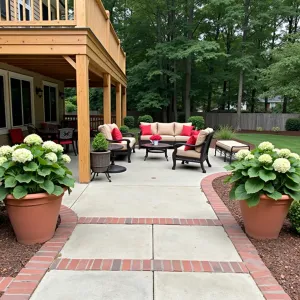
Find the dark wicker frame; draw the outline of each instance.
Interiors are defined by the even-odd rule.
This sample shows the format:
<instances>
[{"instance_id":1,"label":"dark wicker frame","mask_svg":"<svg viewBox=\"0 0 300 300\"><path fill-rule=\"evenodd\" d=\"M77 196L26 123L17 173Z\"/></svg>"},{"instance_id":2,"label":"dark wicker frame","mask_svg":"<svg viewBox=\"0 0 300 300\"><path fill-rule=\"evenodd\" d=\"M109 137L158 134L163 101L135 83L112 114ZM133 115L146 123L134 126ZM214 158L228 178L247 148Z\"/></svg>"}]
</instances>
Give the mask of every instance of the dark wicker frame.
<instances>
[{"instance_id":1,"label":"dark wicker frame","mask_svg":"<svg viewBox=\"0 0 300 300\"><path fill-rule=\"evenodd\" d=\"M131 163L131 154L132 152L135 153L135 150L136 142L131 149L130 144L130 140L125 138L127 137L125 136L130 137L135 137L135 135L131 133L124 133L123 136L124 138L120 140L111 140L107 139L108 142L111 143L117 143L122 141L126 141L127 143L127 149L123 150L119 150L115 151L115 155L127 155L128 157L128 163Z\"/></svg>"},{"instance_id":2,"label":"dark wicker frame","mask_svg":"<svg viewBox=\"0 0 300 300\"><path fill-rule=\"evenodd\" d=\"M142 132L141 134L141 130L138 134L138 141L139 149L144 148L146 148L142 145L147 144L151 141L147 140L141 140ZM170 145L170 148L173 148L176 143L179 143L175 141L174 142L170 141L165 141L161 140L162 143L165 143Z\"/></svg>"},{"instance_id":3,"label":"dark wicker frame","mask_svg":"<svg viewBox=\"0 0 300 300\"><path fill-rule=\"evenodd\" d=\"M201 150L199 154L199 158L191 158L177 155L177 152L178 148L184 145L189 146L192 148L194 148L198 146L184 143L178 143L174 145L174 151L172 155L173 161L173 165L172 169L175 170L176 168L176 164L177 160L181 160L183 165L186 162L191 162L200 163L201 168L204 174L205 172L206 174L206 170L204 167L204 162L206 161L209 167L211 167L211 165L209 161L208 154L210 146L214 133L215 132L213 132L208 135L207 136L202 146Z\"/></svg>"},{"instance_id":4,"label":"dark wicker frame","mask_svg":"<svg viewBox=\"0 0 300 300\"><path fill-rule=\"evenodd\" d=\"M224 152L224 162L228 161L227 160L227 154L229 154L229 162L231 165L232 159L232 158L236 153L236 151L233 151L235 147L236 148L244 148L249 150L250 152L250 147L249 145L241 146L233 146L231 147L231 151L229 151L221 147L216 145L215 148L215 157L217 153L217 150L220 154L221 156Z\"/></svg>"}]
</instances>

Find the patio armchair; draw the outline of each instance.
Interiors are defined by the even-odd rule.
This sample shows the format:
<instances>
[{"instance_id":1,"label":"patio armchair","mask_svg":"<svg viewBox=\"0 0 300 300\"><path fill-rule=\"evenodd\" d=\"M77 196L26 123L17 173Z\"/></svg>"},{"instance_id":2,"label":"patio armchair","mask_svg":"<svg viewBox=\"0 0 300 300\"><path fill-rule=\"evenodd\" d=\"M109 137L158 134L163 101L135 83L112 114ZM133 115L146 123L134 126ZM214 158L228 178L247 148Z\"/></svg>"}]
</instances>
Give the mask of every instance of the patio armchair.
<instances>
[{"instance_id":1,"label":"patio armchair","mask_svg":"<svg viewBox=\"0 0 300 300\"><path fill-rule=\"evenodd\" d=\"M56 141L55 142L63 146L66 145L68 148L70 144L71 145L72 145L75 156L77 156L76 145L76 141L74 135L74 128L64 128L57 130L59 131L58 136L58 140Z\"/></svg>"},{"instance_id":2,"label":"patio armchair","mask_svg":"<svg viewBox=\"0 0 300 300\"><path fill-rule=\"evenodd\" d=\"M181 160L183 165L185 163L192 162L199 163L204 174L206 171L204 164L205 160L210 168L211 166L208 156L208 153L210 146L214 133L215 132L212 132L207 135L203 143L199 145L199 144L194 145L185 143L178 143L174 145L174 151L172 155L173 161L173 165L172 169L175 170L176 168L176 164L177 160ZM188 146L192 148L192 150L188 150L186 151L184 150L185 146ZM196 151L197 147L201 147L200 152Z\"/></svg>"},{"instance_id":3,"label":"patio armchair","mask_svg":"<svg viewBox=\"0 0 300 300\"><path fill-rule=\"evenodd\" d=\"M27 126L27 130L29 134L38 134L38 129L32 124L28 124Z\"/></svg>"}]
</instances>

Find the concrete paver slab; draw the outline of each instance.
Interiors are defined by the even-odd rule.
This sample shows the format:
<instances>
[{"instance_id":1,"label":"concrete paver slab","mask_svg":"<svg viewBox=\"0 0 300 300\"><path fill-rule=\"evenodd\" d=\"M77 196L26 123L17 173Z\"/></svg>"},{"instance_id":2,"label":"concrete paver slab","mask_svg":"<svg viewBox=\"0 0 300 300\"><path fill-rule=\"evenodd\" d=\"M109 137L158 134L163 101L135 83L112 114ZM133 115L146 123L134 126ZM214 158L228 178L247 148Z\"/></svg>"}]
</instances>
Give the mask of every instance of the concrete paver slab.
<instances>
[{"instance_id":1,"label":"concrete paver slab","mask_svg":"<svg viewBox=\"0 0 300 300\"><path fill-rule=\"evenodd\" d=\"M212 208L207 202L205 195L200 191L200 187L178 187L142 186L124 186L118 187L92 183L86 189L74 206L72 208L79 217L108 217L112 216L117 217L159 217L182 218L191 218L218 219Z\"/></svg>"},{"instance_id":2,"label":"concrete paver slab","mask_svg":"<svg viewBox=\"0 0 300 300\"><path fill-rule=\"evenodd\" d=\"M193 299L206 300L263 300L264 298L250 275L246 274L232 274L210 273L169 273L157 272L154 276L154 282L155 300L195 300Z\"/></svg>"},{"instance_id":3,"label":"concrete paver slab","mask_svg":"<svg viewBox=\"0 0 300 300\"><path fill-rule=\"evenodd\" d=\"M152 259L152 225L137 225L133 226L127 225L97 225L91 224L89 225L77 225L70 239L61 251L62 257L71 258L89 259L104 258L115 258L144 259Z\"/></svg>"},{"instance_id":4,"label":"concrete paver slab","mask_svg":"<svg viewBox=\"0 0 300 300\"><path fill-rule=\"evenodd\" d=\"M51 271L46 274L31 298L31 300L100 300L153 300L153 277L151 272L112 272L90 271Z\"/></svg>"},{"instance_id":5,"label":"concrete paver slab","mask_svg":"<svg viewBox=\"0 0 300 300\"><path fill-rule=\"evenodd\" d=\"M162 226L158 226L154 225L154 259L161 259L197 260L208 261L241 261L241 259L232 243L222 227L192 226L176 226L172 225Z\"/></svg>"}]
</instances>

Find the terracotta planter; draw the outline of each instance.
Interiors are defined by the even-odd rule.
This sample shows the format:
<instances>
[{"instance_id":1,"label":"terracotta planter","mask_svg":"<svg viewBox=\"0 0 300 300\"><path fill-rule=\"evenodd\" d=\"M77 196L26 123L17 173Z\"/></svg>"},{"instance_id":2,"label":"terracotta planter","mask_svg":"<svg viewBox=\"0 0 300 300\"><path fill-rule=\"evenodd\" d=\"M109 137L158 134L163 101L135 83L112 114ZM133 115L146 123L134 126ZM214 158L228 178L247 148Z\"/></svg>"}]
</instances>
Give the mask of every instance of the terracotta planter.
<instances>
[{"instance_id":1,"label":"terracotta planter","mask_svg":"<svg viewBox=\"0 0 300 300\"><path fill-rule=\"evenodd\" d=\"M289 210L289 208L293 200L288 196L284 195L281 199L276 201L264 195L260 197L260 201L258 205L254 207L249 208L246 201L239 201L240 203L241 211L244 222L245 228L246 233L250 236L256 239L277 239L284 222Z\"/></svg>"},{"instance_id":2,"label":"terracotta planter","mask_svg":"<svg viewBox=\"0 0 300 300\"><path fill-rule=\"evenodd\" d=\"M12 195L8 195L4 201L10 220L19 243L29 245L45 242L53 237L55 230L61 205L63 194L60 196L50 195L46 193L41 193L37 194L31 194L19 200L15 199Z\"/></svg>"}]
</instances>

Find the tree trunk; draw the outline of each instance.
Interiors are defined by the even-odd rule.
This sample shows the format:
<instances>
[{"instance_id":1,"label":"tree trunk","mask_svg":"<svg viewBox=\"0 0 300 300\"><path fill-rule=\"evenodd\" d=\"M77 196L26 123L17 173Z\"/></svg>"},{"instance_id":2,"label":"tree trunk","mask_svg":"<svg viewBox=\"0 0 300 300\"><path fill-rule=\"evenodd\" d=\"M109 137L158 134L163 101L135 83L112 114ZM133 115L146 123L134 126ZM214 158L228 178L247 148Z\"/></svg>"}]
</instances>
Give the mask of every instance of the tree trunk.
<instances>
[{"instance_id":1,"label":"tree trunk","mask_svg":"<svg viewBox=\"0 0 300 300\"><path fill-rule=\"evenodd\" d=\"M265 113L269 112L268 111L268 97L265 97L265 103L264 101L265 105Z\"/></svg>"},{"instance_id":2,"label":"tree trunk","mask_svg":"<svg viewBox=\"0 0 300 300\"><path fill-rule=\"evenodd\" d=\"M284 96L282 109L282 113L287 113L287 110L288 100L287 96Z\"/></svg>"},{"instance_id":3,"label":"tree trunk","mask_svg":"<svg viewBox=\"0 0 300 300\"><path fill-rule=\"evenodd\" d=\"M213 87L212 88L212 83L209 83L208 91L208 95L207 102L206 112L210 112L211 110L212 95L212 91Z\"/></svg>"},{"instance_id":4,"label":"tree trunk","mask_svg":"<svg viewBox=\"0 0 300 300\"><path fill-rule=\"evenodd\" d=\"M250 112L253 113L254 113L255 109L255 101L256 93L256 89L254 89L256 88L252 89L251 100L251 105Z\"/></svg>"},{"instance_id":5,"label":"tree trunk","mask_svg":"<svg viewBox=\"0 0 300 300\"><path fill-rule=\"evenodd\" d=\"M177 122L178 120L177 103L177 82L175 79L173 87L173 111L174 121ZM175 74L177 70L176 66L176 62L174 62L174 72Z\"/></svg>"},{"instance_id":6,"label":"tree trunk","mask_svg":"<svg viewBox=\"0 0 300 300\"><path fill-rule=\"evenodd\" d=\"M244 71L242 70L240 71L239 86L238 98L237 111L237 121L236 130L239 131L241 130L241 109L243 94L243 87L244 75Z\"/></svg>"}]
</instances>

